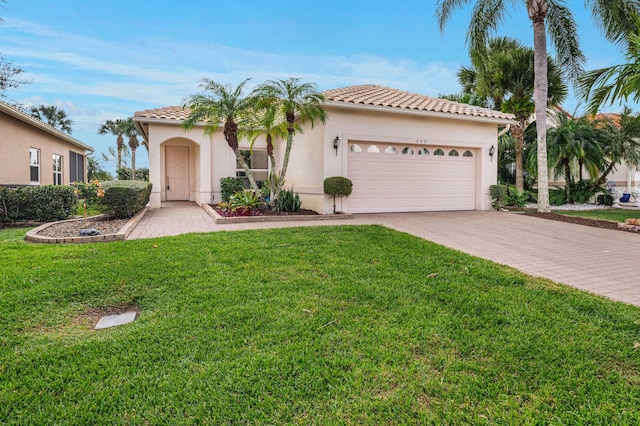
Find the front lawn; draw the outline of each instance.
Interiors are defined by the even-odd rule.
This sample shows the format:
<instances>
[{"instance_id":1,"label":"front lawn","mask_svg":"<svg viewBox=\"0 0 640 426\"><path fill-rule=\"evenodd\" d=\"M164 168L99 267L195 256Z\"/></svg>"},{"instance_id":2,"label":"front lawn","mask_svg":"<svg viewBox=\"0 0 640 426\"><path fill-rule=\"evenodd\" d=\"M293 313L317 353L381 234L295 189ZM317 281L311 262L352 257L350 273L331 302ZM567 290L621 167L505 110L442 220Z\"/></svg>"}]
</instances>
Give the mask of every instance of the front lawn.
<instances>
[{"instance_id":1,"label":"front lawn","mask_svg":"<svg viewBox=\"0 0 640 426\"><path fill-rule=\"evenodd\" d=\"M627 219L632 218L640 218L640 210L614 209L609 210L601 210L579 211L554 211L554 213L572 216L575 216L603 220L608 220L616 222L623 222Z\"/></svg>"},{"instance_id":2,"label":"front lawn","mask_svg":"<svg viewBox=\"0 0 640 426\"><path fill-rule=\"evenodd\" d=\"M27 245L21 239L25 230L0 230L0 424L588 424L640 424L640 372L640 309L592 296L378 226L346 226L193 234L158 239L69 246ZM92 313L115 307L136 307L142 314L133 324L94 332L88 325Z\"/></svg>"}]
</instances>

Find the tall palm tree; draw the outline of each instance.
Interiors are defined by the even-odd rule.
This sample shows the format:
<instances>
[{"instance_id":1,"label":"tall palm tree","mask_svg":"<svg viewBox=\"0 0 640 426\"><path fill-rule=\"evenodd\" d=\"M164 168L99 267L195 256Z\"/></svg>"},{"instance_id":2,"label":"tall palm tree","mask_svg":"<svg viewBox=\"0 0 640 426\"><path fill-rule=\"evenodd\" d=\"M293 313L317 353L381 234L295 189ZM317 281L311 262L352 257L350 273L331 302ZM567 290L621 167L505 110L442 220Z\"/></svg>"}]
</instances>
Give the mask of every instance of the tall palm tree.
<instances>
[{"instance_id":1,"label":"tall palm tree","mask_svg":"<svg viewBox=\"0 0 640 426\"><path fill-rule=\"evenodd\" d=\"M238 162L244 171L252 189L258 193L259 189L248 165L239 148L238 139L243 129L239 125L247 121L254 111L258 101L253 92L247 96L243 95L244 87L250 79L245 80L235 87L222 85L207 78L201 85L205 93L190 96L183 107L190 111L182 126L185 130L192 130L198 123L204 123L204 134L210 136L222 125L225 139L228 145L234 152Z\"/></svg>"},{"instance_id":2,"label":"tall palm tree","mask_svg":"<svg viewBox=\"0 0 640 426\"><path fill-rule=\"evenodd\" d=\"M486 55L480 61L477 57L472 67L467 68L463 67L458 74L460 82L466 80L464 90L487 98L487 102L502 111L514 114L516 119L516 125L510 129L516 141L515 153L516 173L515 183L518 190L524 190L523 156L524 144L524 132L534 111L534 50L522 45L514 39L503 37L489 39ZM562 79L561 73L552 58L548 57L548 81L549 87L547 95L549 105L556 105L564 100L567 94L567 88Z\"/></svg>"},{"instance_id":3,"label":"tall palm tree","mask_svg":"<svg viewBox=\"0 0 640 426\"><path fill-rule=\"evenodd\" d=\"M269 177L270 198L272 203L276 202L275 191L278 177L274 152L273 137L285 139L288 134L288 123L281 120L277 113L277 105L271 102L265 102L261 105L261 110L248 125L247 130L247 136L250 140L252 149L257 139L261 136L265 136L267 152L271 166Z\"/></svg>"},{"instance_id":4,"label":"tall palm tree","mask_svg":"<svg viewBox=\"0 0 640 426\"><path fill-rule=\"evenodd\" d=\"M472 57L483 58L489 36L505 18L509 6L515 7L523 3L533 26L534 40L534 65L535 81L534 98L537 133L538 191L538 211L545 212L549 210L546 133L548 88L547 75L547 23L552 43L556 46L557 62L572 80L580 75L585 58L579 47L575 20L571 11L562 0L526 0L522 1L470 0L439 0L436 14L441 32L454 11L470 3L474 3L472 20L469 27L467 39ZM640 2L636 0L585 0L585 4L590 8L596 24L600 26L606 38L615 43L622 43L635 24L633 18L640 10Z\"/></svg>"},{"instance_id":5,"label":"tall palm tree","mask_svg":"<svg viewBox=\"0 0 640 426\"><path fill-rule=\"evenodd\" d=\"M622 112L618 123L614 122L609 118L602 119L599 123L605 125L608 132L608 136L605 140L604 149L604 155L608 159L609 163L600 176L597 183L601 185L605 183L608 176L616 167L624 161L628 166L638 168L640 167L640 115L634 114L631 109L625 106Z\"/></svg>"},{"instance_id":6,"label":"tall palm tree","mask_svg":"<svg viewBox=\"0 0 640 426\"><path fill-rule=\"evenodd\" d=\"M53 105L45 105L43 104L37 107L31 107L30 112L32 116L45 123L61 131L71 134L72 130L73 121L69 119L65 111Z\"/></svg>"},{"instance_id":7,"label":"tall palm tree","mask_svg":"<svg viewBox=\"0 0 640 426\"><path fill-rule=\"evenodd\" d=\"M256 92L260 97L273 102L286 121L287 125L287 139L282 167L278 178L274 196L277 198L284 182L288 166L294 135L296 131L295 122L297 118L301 124L309 120L312 126L318 121L324 123L326 119L326 114L322 106L324 95L318 92L314 83L300 83L300 78L291 78L284 80L269 80L257 88Z\"/></svg>"},{"instance_id":8,"label":"tall palm tree","mask_svg":"<svg viewBox=\"0 0 640 426\"><path fill-rule=\"evenodd\" d=\"M131 179L136 181L136 151L140 144L138 138L139 133L131 117L126 120L126 124L124 129L124 133L128 138L128 145L131 152Z\"/></svg>"},{"instance_id":9,"label":"tall palm tree","mask_svg":"<svg viewBox=\"0 0 640 426\"><path fill-rule=\"evenodd\" d=\"M128 151L127 147L124 142L124 136L127 132L128 127L127 120L121 119L117 119L115 120L106 120L104 124L101 125L98 131L98 134L111 134L117 137L116 141L117 151L117 169L122 168L122 159L123 153L127 153Z\"/></svg>"}]
</instances>

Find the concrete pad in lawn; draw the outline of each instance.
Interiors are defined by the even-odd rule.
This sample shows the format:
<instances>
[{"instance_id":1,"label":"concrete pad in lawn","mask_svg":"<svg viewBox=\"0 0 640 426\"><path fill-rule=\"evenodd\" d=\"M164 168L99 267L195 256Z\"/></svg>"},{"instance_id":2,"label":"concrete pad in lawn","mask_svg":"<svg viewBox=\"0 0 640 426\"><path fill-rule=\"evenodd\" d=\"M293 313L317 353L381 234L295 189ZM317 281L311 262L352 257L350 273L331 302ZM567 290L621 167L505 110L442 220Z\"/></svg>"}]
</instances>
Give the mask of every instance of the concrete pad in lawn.
<instances>
[{"instance_id":1,"label":"concrete pad in lawn","mask_svg":"<svg viewBox=\"0 0 640 426\"><path fill-rule=\"evenodd\" d=\"M132 322L136 319L137 312L133 311L120 314L107 316L101 318L93 329L101 329L108 328L125 324Z\"/></svg>"}]
</instances>

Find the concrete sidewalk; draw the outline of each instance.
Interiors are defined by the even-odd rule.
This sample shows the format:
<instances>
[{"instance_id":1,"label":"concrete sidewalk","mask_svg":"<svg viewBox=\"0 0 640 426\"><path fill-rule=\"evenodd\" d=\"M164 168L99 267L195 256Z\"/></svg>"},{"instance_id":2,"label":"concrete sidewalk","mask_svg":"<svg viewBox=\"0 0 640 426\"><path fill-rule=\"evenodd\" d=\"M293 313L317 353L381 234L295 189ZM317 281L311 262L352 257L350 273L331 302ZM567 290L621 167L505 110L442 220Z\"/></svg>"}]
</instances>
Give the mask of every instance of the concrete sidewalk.
<instances>
[{"instance_id":1,"label":"concrete sidewalk","mask_svg":"<svg viewBox=\"0 0 640 426\"><path fill-rule=\"evenodd\" d=\"M543 277L630 304L640 305L640 278L637 269L640 252L640 234L595 228L536 218L520 214L489 211L404 213L384 214L360 214L349 220L307 221L297 222L264 222L249 224L233 224L217 225L203 209L192 203L184 202L163 203L162 208L149 211L130 235L128 239L147 238L195 232L207 232L288 227L362 224L378 224L417 236L469 254L510 266L531 275Z\"/></svg>"}]
</instances>

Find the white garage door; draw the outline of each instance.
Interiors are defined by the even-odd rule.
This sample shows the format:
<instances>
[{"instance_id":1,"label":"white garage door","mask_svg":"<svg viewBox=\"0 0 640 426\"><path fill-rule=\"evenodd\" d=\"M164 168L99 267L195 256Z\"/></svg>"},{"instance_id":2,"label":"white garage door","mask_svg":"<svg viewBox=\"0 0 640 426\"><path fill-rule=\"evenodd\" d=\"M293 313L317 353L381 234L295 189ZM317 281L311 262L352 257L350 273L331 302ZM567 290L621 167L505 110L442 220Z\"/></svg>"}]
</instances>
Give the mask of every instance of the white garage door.
<instances>
[{"instance_id":1,"label":"white garage door","mask_svg":"<svg viewBox=\"0 0 640 426\"><path fill-rule=\"evenodd\" d=\"M348 200L350 213L470 210L475 210L476 182L476 151L471 148L454 148L414 145L408 146L374 143L351 142L349 146L348 177L353 181L353 191Z\"/></svg>"}]
</instances>

